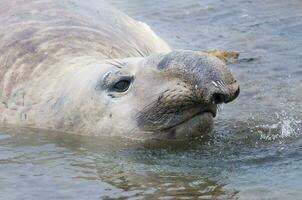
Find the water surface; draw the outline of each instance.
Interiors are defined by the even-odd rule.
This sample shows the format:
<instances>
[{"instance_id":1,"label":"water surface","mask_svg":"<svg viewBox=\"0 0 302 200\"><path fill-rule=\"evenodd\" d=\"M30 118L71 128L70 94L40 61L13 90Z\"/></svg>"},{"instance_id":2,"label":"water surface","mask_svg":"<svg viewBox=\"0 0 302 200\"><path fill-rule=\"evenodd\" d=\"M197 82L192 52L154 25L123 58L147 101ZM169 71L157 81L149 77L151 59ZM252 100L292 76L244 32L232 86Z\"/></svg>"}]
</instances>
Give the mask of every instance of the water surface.
<instances>
[{"instance_id":1,"label":"water surface","mask_svg":"<svg viewBox=\"0 0 302 200\"><path fill-rule=\"evenodd\" d=\"M206 140L196 140L176 144L158 143L148 143L144 144L119 138L89 138L24 129L2 129L0 133L0 199L155 199L302 199L302 34L302 1L298 0L287 1L283 0L185 0L166 1L154 0L113 0L112 4L136 19L146 22L174 48L198 50L203 49L224 49L240 51L241 55L239 62L229 65L241 85L241 95L237 100L223 107L217 118L214 136Z\"/></svg>"}]
</instances>

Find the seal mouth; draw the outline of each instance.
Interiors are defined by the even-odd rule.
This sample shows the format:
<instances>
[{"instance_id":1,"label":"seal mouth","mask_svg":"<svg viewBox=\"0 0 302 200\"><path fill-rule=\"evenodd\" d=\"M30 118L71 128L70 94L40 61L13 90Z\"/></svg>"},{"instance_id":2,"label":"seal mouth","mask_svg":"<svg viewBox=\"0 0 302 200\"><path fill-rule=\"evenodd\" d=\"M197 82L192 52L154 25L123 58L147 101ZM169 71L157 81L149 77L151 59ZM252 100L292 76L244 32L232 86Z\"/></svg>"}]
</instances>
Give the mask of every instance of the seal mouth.
<instances>
[{"instance_id":1,"label":"seal mouth","mask_svg":"<svg viewBox=\"0 0 302 200\"><path fill-rule=\"evenodd\" d=\"M163 129L161 130L163 131L172 129L178 127L187 123L193 119L196 118L207 115L212 118L215 118L217 114L217 106L218 105L214 104L209 106L208 107L199 109L199 111L192 115L190 117L183 120L175 124L170 126Z\"/></svg>"},{"instance_id":2,"label":"seal mouth","mask_svg":"<svg viewBox=\"0 0 302 200\"><path fill-rule=\"evenodd\" d=\"M198 112L190 117L191 118L186 119L174 126L173 127L183 124L184 124L193 118L195 118L195 117L207 114L209 114L213 117L211 118L215 118L217 114L217 105L214 105L210 106L205 109L203 108L198 111L200 112Z\"/></svg>"},{"instance_id":3,"label":"seal mouth","mask_svg":"<svg viewBox=\"0 0 302 200\"><path fill-rule=\"evenodd\" d=\"M206 109L200 109L202 110L198 113L196 114L198 115L205 114L203 113L208 113L212 114L213 118L215 118L217 114L217 105L214 105L210 106Z\"/></svg>"}]
</instances>

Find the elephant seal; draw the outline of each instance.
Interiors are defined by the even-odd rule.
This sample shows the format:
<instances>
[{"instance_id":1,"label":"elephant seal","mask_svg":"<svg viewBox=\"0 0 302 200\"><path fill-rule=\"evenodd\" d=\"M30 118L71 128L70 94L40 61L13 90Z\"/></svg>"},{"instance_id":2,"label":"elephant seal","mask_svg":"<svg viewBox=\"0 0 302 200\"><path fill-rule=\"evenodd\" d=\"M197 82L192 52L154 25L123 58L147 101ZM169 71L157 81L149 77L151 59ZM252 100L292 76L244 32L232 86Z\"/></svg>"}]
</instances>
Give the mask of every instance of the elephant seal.
<instances>
[{"instance_id":1,"label":"elephant seal","mask_svg":"<svg viewBox=\"0 0 302 200\"><path fill-rule=\"evenodd\" d=\"M131 18L101 1L59 0L1 0L0 6L0 124L7 126L17 126L39 128L86 135L106 135L120 136L138 139L154 138L175 139L181 139L205 134L211 131L213 127L213 119L216 115L217 105L235 100L239 93L239 86L229 70L224 63L210 54L181 50L173 50L146 25Z\"/></svg>"}]
</instances>

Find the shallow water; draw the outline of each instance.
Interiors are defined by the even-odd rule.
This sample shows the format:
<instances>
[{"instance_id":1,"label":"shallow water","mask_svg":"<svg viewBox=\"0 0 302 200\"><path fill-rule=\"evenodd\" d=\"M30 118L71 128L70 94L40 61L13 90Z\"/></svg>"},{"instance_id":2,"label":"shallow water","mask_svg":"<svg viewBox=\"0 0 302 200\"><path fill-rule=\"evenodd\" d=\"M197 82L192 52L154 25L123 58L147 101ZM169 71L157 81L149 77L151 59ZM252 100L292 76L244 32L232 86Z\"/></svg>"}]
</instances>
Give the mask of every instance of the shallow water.
<instances>
[{"instance_id":1,"label":"shallow water","mask_svg":"<svg viewBox=\"0 0 302 200\"><path fill-rule=\"evenodd\" d=\"M116 0L111 3L136 19L146 22L174 48L185 49L224 49L240 51L241 55L239 62L229 65L241 85L241 94L238 100L223 107L217 118L214 136L205 141L190 141L176 144L158 143L148 143L144 144L119 138L89 138L23 129L1 129L0 134L0 199L154 199L302 199L302 36L302 1L298 0L287 1L283 0L193 0L179 1Z\"/></svg>"}]
</instances>

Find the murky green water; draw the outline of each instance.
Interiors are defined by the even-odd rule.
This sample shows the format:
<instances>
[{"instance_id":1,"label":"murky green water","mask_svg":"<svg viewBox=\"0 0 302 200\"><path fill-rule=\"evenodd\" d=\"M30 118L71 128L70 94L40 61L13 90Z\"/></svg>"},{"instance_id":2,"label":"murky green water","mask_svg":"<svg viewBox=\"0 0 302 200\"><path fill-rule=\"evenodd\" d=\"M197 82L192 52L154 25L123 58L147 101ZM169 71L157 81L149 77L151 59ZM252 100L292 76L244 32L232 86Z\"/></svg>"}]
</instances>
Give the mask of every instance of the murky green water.
<instances>
[{"instance_id":1,"label":"murky green water","mask_svg":"<svg viewBox=\"0 0 302 200\"><path fill-rule=\"evenodd\" d=\"M176 144L160 143L148 143L144 144L119 138L91 138L21 129L2 129L0 135L0 200L17 199L229 199L302 199L302 1L296 0L287 1L283 0L193 0L179 1L116 0L111 3L136 19L147 22L154 30L174 47L184 49L225 49L241 51L241 59L230 67L241 84L241 94L237 101L223 107L217 118L214 136L205 141L190 141Z\"/></svg>"}]
</instances>

